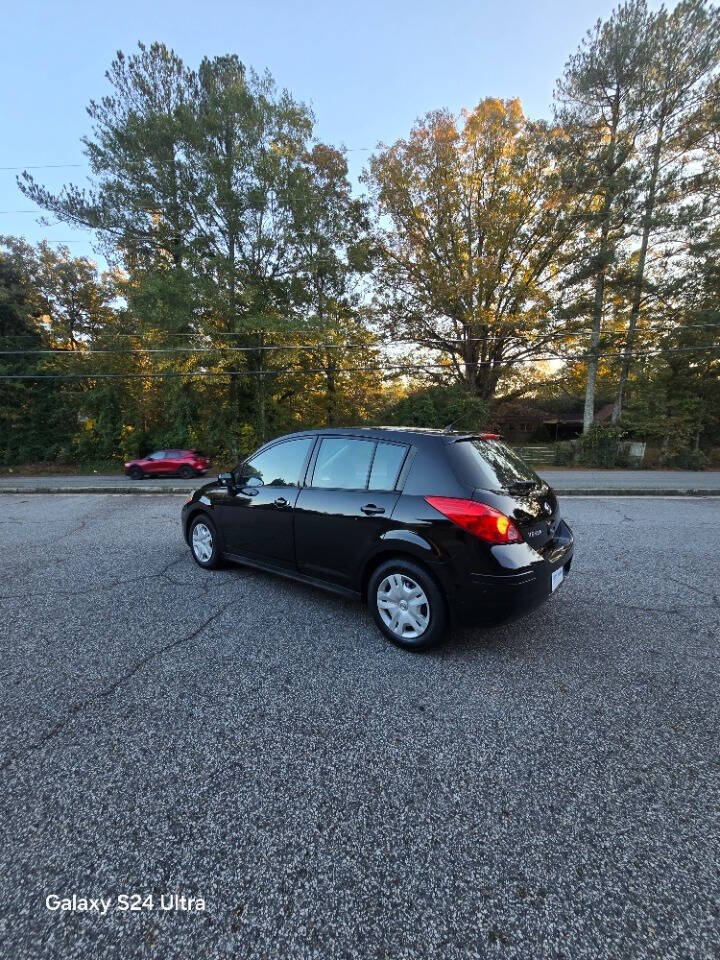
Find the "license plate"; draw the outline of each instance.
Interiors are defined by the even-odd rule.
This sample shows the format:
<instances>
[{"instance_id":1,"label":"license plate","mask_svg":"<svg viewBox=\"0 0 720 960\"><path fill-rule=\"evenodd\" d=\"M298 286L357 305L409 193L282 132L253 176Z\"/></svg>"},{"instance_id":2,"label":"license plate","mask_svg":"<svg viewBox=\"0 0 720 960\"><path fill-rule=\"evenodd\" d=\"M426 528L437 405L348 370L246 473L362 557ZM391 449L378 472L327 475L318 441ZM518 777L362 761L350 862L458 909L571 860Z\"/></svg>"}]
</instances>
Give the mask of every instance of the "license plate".
<instances>
[{"instance_id":1,"label":"license plate","mask_svg":"<svg viewBox=\"0 0 720 960\"><path fill-rule=\"evenodd\" d=\"M565 568L561 567L556 570L552 572L551 587L553 593L557 588L563 581L564 577L564 569Z\"/></svg>"}]
</instances>

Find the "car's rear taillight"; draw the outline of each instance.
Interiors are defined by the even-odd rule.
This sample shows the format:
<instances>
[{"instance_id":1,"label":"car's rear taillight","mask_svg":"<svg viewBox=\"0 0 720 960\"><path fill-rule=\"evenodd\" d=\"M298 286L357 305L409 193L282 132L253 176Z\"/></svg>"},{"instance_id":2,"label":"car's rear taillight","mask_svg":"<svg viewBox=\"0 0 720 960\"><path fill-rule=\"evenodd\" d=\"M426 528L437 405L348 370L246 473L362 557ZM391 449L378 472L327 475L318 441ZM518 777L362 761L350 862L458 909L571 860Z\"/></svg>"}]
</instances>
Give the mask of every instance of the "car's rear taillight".
<instances>
[{"instance_id":1,"label":"car's rear taillight","mask_svg":"<svg viewBox=\"0 0 720 960\"><path fill-rule=\"evenodd\" d=\"M518 528L512 520L500 511L488 505L471 500L456 498L431 496L424 498L429 504L457 525L481 539L494 544L503 544L520 542L522 537Z\"/></svg>"}]
</instances>

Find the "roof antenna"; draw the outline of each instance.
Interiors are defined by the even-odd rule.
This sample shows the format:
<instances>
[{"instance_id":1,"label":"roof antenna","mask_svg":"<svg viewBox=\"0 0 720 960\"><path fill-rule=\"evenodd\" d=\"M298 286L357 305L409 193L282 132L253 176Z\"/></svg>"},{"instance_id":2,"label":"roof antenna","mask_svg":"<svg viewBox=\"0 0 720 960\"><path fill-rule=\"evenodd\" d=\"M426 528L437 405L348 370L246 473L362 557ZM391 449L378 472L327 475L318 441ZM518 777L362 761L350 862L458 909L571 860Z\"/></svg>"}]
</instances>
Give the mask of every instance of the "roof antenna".
<instances>
[{"instance_id":1,"label":"roof antenna","mask_svg":"<svg viewBox=\"0 0 720 960\"><path fill-rule=\"evenodd\" d=\"M454 426L463 418L464 414L454 420L444 427L442 432L445 433L449 432L452 428Z\"/></svg>"}]
</instances>

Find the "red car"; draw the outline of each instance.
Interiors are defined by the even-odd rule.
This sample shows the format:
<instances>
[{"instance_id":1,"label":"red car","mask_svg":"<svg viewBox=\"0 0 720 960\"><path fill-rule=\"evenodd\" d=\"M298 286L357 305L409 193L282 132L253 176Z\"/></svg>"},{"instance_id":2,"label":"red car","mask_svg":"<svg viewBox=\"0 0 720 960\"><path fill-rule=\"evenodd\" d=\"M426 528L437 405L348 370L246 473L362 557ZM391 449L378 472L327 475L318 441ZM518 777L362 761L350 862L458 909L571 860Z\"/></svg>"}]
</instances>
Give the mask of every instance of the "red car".
<instances>
[{"instance_id":1,"label":"red car","mask_svg":"<svg viewBox=\"0 0 720 960\"><path fill-rule=\"evenodd\" d=\"M139 480L146 476L160 476L177 475L182 478L187 479L205 474L210 463L209 459L198 451L190 450L171 449L157 451L144 458L129 461L124 464L124 471L126 475L135 480Z\"/></svg>"}]
</instances>

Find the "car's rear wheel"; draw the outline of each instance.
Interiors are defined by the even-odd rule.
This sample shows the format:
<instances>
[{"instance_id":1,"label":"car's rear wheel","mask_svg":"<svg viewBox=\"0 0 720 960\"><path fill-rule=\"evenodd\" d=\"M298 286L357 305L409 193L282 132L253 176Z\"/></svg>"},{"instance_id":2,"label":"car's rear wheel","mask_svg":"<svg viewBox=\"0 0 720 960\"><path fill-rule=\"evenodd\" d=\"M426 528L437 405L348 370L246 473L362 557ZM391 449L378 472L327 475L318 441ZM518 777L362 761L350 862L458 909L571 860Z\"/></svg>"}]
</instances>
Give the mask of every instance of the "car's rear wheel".
<instances>
[{"instance_id":1,"label":"car's rear wheel","mask_svg":"<svg viewBox=\"0 0 720 960\"><path fill-rule=\"evenodd\" d=\"M375 570L369 581L367 600L377 625L386 637L401 647L411 650L422 650L430 648L442 640L447 626L447 615L444 597L432 576L419 565L410 560L398 558L385 561Z\"/></svg>"},{"instance_id":2,"label":"car's rear wheel","mask_svg":"<svg viewBox=\"0 0 720 960\"><path fill-rule=\"evenodd\" d=\"M221 556L217 534L214 524L207 515L203 514L192 521L189 533L189 542L193 558L198 565L206 569L212 569L221 565Z\"/></svg>"},{"instance_id":3,"label":"car's rear wheel","mask_svg":"<svg viewBox=\"0 0 720 960\"><path fill-rule=\"evenodd\" d=\"M137 466L132 466L129 471L129 477L134 480L141 480L143 477L143 472L141 468Z\"/></svg>"},{"instance_id":4,"label":"car's rear wheel","mask_svg":"<svg viewBox=\"0 0 720 960\"><path fill-rule=\"evenodd\" d=\"M195 472L191 466L187 465L182 465L179 470L179 477L183 479L189 479L195 477Z\"/></svg>"}]
</instances>

